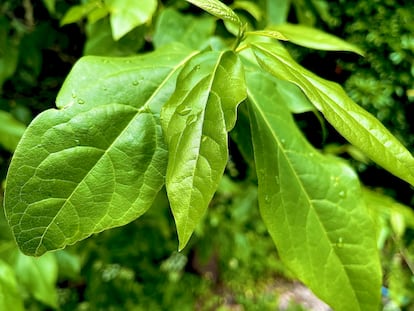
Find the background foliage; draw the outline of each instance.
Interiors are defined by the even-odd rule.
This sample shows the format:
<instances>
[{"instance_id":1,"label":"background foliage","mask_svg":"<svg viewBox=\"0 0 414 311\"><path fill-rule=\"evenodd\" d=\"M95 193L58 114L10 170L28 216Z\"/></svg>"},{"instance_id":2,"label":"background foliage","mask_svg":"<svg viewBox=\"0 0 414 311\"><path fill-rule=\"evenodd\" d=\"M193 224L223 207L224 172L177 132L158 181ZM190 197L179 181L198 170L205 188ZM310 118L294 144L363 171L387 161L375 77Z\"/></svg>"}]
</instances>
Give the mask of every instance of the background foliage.
<instances>
[{"instance_id":1,"label":"background foliage","mask_svg":"<svg viewBox=\"0 0 414 311\"><path fill-rule=\"evenodd\" d=\"M67 249L34 260L19 253L3 219L2 224L0 254L0 288L4 292L4 306L13 306L13 310L40 310L59 307L63 310L186 309L231 309L232 305L242 306L247 310L268 310L276 308L277 298L273 290L274 276L290 278L289 270L270 258L278 256L256 210L257 190L249 181L250 173L237 148L233 145L230 161L226 167L227 176L221 183L208 214L185 250L178 254L175 228L171 220L165 194L160 195L150 212L137 222L100 234ZM56 95L73 64L82 55L126 56L150 50L178 40L193 48L200 48L207 44L221 44L217 37L231 38L233 29L181 1L148 1L148 6L133 10L128 6L121 17L116 9L122 1L6 1L0 4L0 150L0 180L4 179L11 155L26 125L40 112L54 105ZM343 53L317 52L290 46L292 53L306 66L325 77L341 82L354 100L372 112L413 151L412 108L414 81L414 31L412 23L414 8L411 1L386 1L382 3L370 1L263 1L229 1L243 20L255 27L289 21L318 26L349 40L367 52L364 59ZM302 113L296 117L304 132L317 147L333 153L342 154L354 164L365 184L376 188L364 191L377 224L384 273L384 310L412 309L414 294L413 269L414 263L413 236L414 218L408 208L380 193L387 193L407 204L412 204L412 189L383 173L349 145L345 144L329 126L323 127L312 113ZM128 14L143 16L139 22Z\"/></svg>"}]
</instances>

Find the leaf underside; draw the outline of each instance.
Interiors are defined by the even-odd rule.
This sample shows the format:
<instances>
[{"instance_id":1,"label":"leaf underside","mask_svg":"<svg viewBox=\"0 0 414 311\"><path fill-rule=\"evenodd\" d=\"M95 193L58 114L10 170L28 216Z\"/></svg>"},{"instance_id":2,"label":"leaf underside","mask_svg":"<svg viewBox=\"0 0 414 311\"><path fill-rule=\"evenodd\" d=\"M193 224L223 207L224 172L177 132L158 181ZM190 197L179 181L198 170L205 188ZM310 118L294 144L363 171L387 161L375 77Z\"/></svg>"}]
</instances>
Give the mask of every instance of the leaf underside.
<instances>
[{"instance_id":1,"label":"leaf underside","mask_svg":"<svg viewBox=\"0 0 414 311\"><path fill-rule=\"evenodd\" d=\"M259 203L262 216L284 262L293 272L321 298L337 310L377 310L380 299L381 274L373 224L365 207L362 203L360 187L355 172L337 159L321 155L308 143L297 128L287 107L279 99L274 83L261 73L247 74L248 96L248 103L258 182Z\"/></svg>"}]
</instances>

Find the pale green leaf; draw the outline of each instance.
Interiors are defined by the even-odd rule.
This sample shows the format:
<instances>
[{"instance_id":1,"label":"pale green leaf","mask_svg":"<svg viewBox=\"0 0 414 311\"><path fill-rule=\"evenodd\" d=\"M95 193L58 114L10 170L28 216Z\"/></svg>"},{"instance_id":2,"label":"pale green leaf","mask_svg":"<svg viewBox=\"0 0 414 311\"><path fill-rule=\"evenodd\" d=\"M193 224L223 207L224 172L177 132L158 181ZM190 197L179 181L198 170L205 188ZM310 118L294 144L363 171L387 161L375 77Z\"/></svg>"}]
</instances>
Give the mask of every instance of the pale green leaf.
<instances>
[{"instance_id":1,"label":"pale green leaf","mask_svg":"<svg viewBox=\"0 0 414 311\"><path fill-rule=\"evenodd\" d=\"M276 77L290 81L300 87L312 103L336 129L343 136L375 162L383 167L396 176L414 185L414 160L410 152L374 117L352 101L338 84L321 78L297 64L280 44L256 43L252 47L260 65Z\"/></svg>"},{"instance_id":2,"label":"pale green leaf","mask_svg":"<svg viewBox=\"0 0 414 311\"><path fill-rule=\"evenodd\" d=\"M364 54L362 50L356 46L345 41L333 35L324 32L315 28L303 25L295 24L283 23L285 24L273 25L268 29L280 32L285 37L290 41L298 45L304 46L310 48L322 50L337 51L347 51L354 52L358 54L363 55Z\"/></svg>"},{"instance_id":3,"label":"pale green leaf","mask_svg":"<svg viewBox=\"0 0 414 311\"><path fill-rule=\"evenodd\" d=\"M61 26L76 22L84 18L94 10L98 8L98 3L96 2L87 2L87 3L79 5L72 6L65 14L61 20L60 23Z\"/></svg>"},{"instance_id":4,"label":"pale green leaf","mask_svg":"<svg viewBox=\"0 0 414 311\"><path fill-rule=\"evenodd\" d=\"M59 110L51 109L40 114L27 129L13 157L8 174L4 201L8 220L19 246L25 254L37 255L72 244L97 232L128 223L140 216L150 207L155 197L164 184L167 155L159 121L159 114L161 107L174 91L176 76L191 54L181 46L175 47L170 46L149 54L127 58L84 57L76 64L62 87L57 99Z\"/></svg>"},{"instance_id":5,"label":"pale green leaf","mask_svg":"<svg viewBox=\"0 0 414 311\"><path fill-rule=\"evenodd\" d=\"M242 24L239 18L232 9L221 2L222 1L216 0L186 0L189 2L199 7L212 15L217 17L225 21L233 23L240 27Z\"/></svg>"},{"instance_id":6,"label":"pale green leaf","mask_svg":"<svg viewBox=\"0 0 414 311\"><path fill-rule=\"evenodd\" d=\"M30 257L18 252L15 267L15 272L19 282L27 291L29 293L39 301L51 307L56 308L58 303L57 299L58 297L56 288L56 284L58 275L58 268L56 259L54 254L47 254L38 258Z\"/></svg>"},{"instance_id":7,"label":"pale green leaf","mask_svg":"<svg viewBox=\"0 0 414 311\"><path fill-rule=\"evenodd\" d=\"M164 45L175 42L179 42L193 49L201 49L213 34L215 29L215 20L212 16L201 17L197 17L189 15L184 15L172 9L164 9L158 18L153 39L154 46L158 48Z\"/></svg>"},{"instance_id":8,"label":"pale green leaf","mask_svg":"<svg viewBox=\"0 0 414 311\"><path fill-rule=\"evenodd\" d=\"M0 110L0 143L7 151L13 152L15 149L26 128L26 126L20 122L15 119L10 113Z\"/></svg>"},{"instance_id":9,"label":"pale green leaf","mask_svg":"<svg viewBox=\"0 0 414 311\"><path fill-rule=\"evenodd\" d=\"M19 289L13 269L6 263L2 260L0 260L0 310L25 311L22 296Z\"/></svg>"},{"instance_id":10,"label":"pale green leaf","mask_svg":"<svg viewBox=\"0 0 414 311\"><path fill-rule=\"evenodd\" d=\"M126 34L136 27L145 23L149 21L152 17L156 10L157 6L157 0L131 0L127 1L123 0L105 0L105 4L106 4L110 13L110 19L112 30L114 40L118 40Z\"/></svg>"},{"instance_id":11,"label":"pale green leaf","mask_svg":"<svg viewBox=\"0 0 414 311\"><path fill-rule=\"evenodd\" d=\"M278 253L286 265L316 294L336 310L374 311L378 309L380 298L381 274L379 259L376 247L375 229L361 197L361 189L356 175L351 168L335 158L322 155L308 143L296 126L288 109L278 101L278 94L274 91L274 85L260 73L247 74L248 102L257 175L260 210L264 221L278 249Z\"/></svg>"},{"instance_id":12,"label":"pale green leaf","mask_svg":"<svg viewBox=\"0 0 414 311\"><path fill-rule=\"evenodd\" d=\"M237 106L246 96L245 92L243 68L239 59L233 52L207 52L194 57L185 67L178 78L176 91L162 110L162 124L168 145L169 155L166 182L167 191L177 228L181 250L186 245L196 226L201 219L218 186L226 165L228 156L227 133L235 124Z\"/></svg>"}]
</instances>

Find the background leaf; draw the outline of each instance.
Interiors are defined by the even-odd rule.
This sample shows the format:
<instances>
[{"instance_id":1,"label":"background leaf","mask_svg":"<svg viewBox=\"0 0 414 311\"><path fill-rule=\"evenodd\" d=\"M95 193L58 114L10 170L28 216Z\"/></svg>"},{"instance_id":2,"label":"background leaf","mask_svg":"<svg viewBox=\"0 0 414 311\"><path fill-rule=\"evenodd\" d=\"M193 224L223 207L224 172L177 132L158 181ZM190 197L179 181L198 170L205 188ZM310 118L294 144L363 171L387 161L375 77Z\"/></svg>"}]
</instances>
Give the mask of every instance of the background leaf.
<instances>
[{"instance_id":1,"label":"background leaf","mask_svg":"<svg viewBox=\"0 0 414 311\"><path fill-rule=\"evenodd\" d=\"M184 15L172 9L164 9L158 18L153 39L154 46L158 48L164 45L174 42L179 42L192 49L201 49L213 34L215 29L215 20L212 16L200 17L195 17L188 15Z\"/></svg>"},{"instance_id":2,"label":"background leaf","mask_svg":"<svg viewBox=\"0 0 414 311\"><path fill-rule=\"evenodd\" d=\"M15 119L10 113L0 110L0 143L7 151L13 152L15 149L18 143L26 128L26 126L20 122Z\"/></svg>"},{"instance_id":3,"label":"background leaf","mask_svg":"<svg viewBox=\"0 0 414 311\"><path fill-rule=\"evenodd\" d=\"M147 0L143 1L139 0L131 0L127 1L121 0L105 0L105 4L106 4L110 13L110 19L114 40L118 40L134 28L147 22L151 19L157 7L157 0Z\"/></svg>"},{"instance_id":4,"label":"background leaf","mask_svg":"<svg viewBox=\"0 0 414 311\"><path fill-rule=\"evenodd\" d=\"M361 189L356 175L349 167L334 158L321 155L307 142L296 126L287 108L282 104L277 102L278 96L273 83L260 73L247 74L248 99L255 160L259 186L258 190L260 210L264 221L277 247L281 258L292 271L321 298L336 310L377 310L380 300L381 271L376 246L375 229L367 211L361 200Z\"/></svg>"},{"instance_id":5,"label":"background leaf","mask_svg":"<svg viewBox=\"0 0 414 311\"><path fill-rule=\"evenodd\" d=\"M189 56L185 49L168 47L168 57L161 57L166 51L160 51L132 58L114 58L86 57L77 63L58 95L57 104L60 110L50 109L39 115L28 128L16 151L8 172L5 196L5 209L11 228L22 251L31 255L40 255L46 251L56 249L83 239L96 232L128 223L143 214L151 205L154 198L163 185L166 165L166 152L158 118L161 107L174 90L176 76Z\"/></svg>"},{"instance_id":6,"label":"background leaf","mask_svg":"<svg viewBox=\"0 0 414 311\"><path fill-rule=\"evenodd\" d=\"M354 52L358 54L363 55L363 51L356 46L345 41L333 35L324 32L315 28L304 25L284 23L283 24L275 25L270 26L269 29L274 30L279 32L290 41L296 44L310 48L322 50L337 51L347 51Z\"/></svg>"},{"instance_id":7,"label":"background leaf","mask_svg":"<svg viewBox=\"0 0 414 311\"><path fill-rule=\"evenodd\" d=\"M410 152L373 116L352 101L338 84L321 78L297 64L280 44L256 43L252 47L259 63L266 70L276 77L290 81L300 87L312 103L336 129L340 134L366 154L370 158L396 176L414 185L414 160Z\"/></svg>"},{"instance_id":8,"label":"background leaf","mask_svg":"<svg viewBox=\"0 0 414 311\"><path fill-rule=\"evenodd\" d=\"M181 73L177 83L177 89L167 104L163 107L162 123L168 145L169 155L166 182L167 191L179 236L180 250L186 245L196 226L201 219L211 200L225 169L228 155L227 132L235 125L237 105L245 98L244 75L240 59L231 51L219 53L215 52L204 53L195 57L186 66Z\"/></svg>"}]
</instances>

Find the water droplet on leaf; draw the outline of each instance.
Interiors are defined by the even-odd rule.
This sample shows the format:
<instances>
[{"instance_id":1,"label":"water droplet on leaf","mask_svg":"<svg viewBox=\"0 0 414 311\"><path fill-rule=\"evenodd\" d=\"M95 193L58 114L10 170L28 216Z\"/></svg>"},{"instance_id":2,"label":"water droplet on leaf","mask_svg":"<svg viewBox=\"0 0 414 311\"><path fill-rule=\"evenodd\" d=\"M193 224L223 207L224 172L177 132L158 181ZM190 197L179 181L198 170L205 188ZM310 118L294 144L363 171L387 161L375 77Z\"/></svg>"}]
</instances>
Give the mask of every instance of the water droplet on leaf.
<instances>
[{"instance_id":1,"label":"water droplet on leaf","mask_svg":"<svg viewBox=\"0 0 414 311\"><path fill-rule=\"evenodd\" d=\"M135 80L131 83L135 86L137 86L141 83L139 81Z\"/></svg>"},{"instance_id":2,"label":"water droplet on leaf","mask_svg":"<svg viewBox=\"0 0 414 311\"><path fill-rule=\"evenodd\" d=\"M339 195L341 198L345 198L346 196L346 192L345 191L341 191L340 190Z\"/></svg>"},{"instance_id":3,"label":"water droplet on leaf","mask_svg":"<svg viewBox=\"0 0 414 311\"><path fill-rule=\"evenodd\" d=\"M85 104L85 101L81 99L78 99L77 103L82 105Z\"/></svg>"},{"instance_id":4,"label":"water droplet on leaf","mask_svg":"<svg viewBox=\"0 0 414 311\"><path fill-rule=\"evenodd\" d=\"M270 203L271 200L269 195L266 195L265 197L265 201L266 203Z\"/></svg>"},{"instance_id":5,"label":"water droplet on leaf","mask_svg":"<svg viewBox=\"0 0 414 311\"><path fill-rule=\"evenodd\" d=\"M187 121L187 124L190 125L196 122L197 120L197 116L195 115L193 115L189 117Z\"/></svg>"},{"instance_id":6,"label":"water droplet on leaf","mask_svg":"<svg viewBox=\"0 0 414 311\"><path fill-rule=\"evenodd\" d=\"M203 143L207 141L207 136L202 136L202 141Z\"/></svg>"},{"instance_id":7,"label":"water droplet on leaf","mask_svg":"<svg viewBox=\"0 0 414 311\"><path fill-rule=\"evenodd\" d=\"M201 66L200 65L196 65L194 68L195 72L196 71L200 70Z\"/></svg>"},{"instance_id":8,"label":"water droplet on leaf","mask_svg":"<svg viewBox=\"0 0 414 311\"><path fill-rule=\"evenodd\" d=\"M342 237L339 237L337 243L336 244L338 248L342 248L344 246L343 239Z\"/></svg>"}]
</instances>

